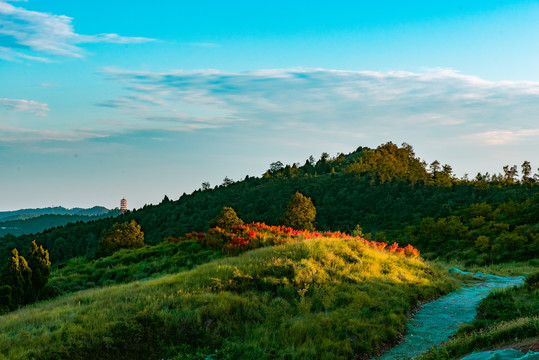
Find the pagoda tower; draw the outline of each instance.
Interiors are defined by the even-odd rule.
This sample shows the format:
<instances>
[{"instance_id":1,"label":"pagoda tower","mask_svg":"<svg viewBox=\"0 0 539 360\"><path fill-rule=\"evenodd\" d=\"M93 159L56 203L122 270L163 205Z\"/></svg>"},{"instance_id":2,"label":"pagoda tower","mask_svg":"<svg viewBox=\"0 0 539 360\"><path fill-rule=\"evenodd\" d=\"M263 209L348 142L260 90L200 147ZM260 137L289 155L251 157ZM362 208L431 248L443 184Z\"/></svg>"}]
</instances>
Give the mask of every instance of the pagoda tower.
<instances>
[{"instance_id":1,"label":"pagoda tower","mask_svg":"<svg viewBox=\"0 0 539 360\"><path fill-rule=\"evenodd\" d=\"M122 198L120 204L120 210L123 211L127 211L127 200L124 198Z\"/></svg>"}]
</instances>

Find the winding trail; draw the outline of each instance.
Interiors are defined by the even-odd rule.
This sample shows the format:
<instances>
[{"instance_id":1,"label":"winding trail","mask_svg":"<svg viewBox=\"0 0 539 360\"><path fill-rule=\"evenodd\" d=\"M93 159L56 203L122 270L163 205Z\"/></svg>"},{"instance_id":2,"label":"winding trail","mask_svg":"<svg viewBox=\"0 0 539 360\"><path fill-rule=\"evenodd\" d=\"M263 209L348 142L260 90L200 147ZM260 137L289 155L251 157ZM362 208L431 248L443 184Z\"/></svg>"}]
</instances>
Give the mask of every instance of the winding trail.
<instances>
[{"instance_id":1,"label":"winding trail","mask_svg":"<svg viewBox=\"0 0 539 360\"><path fill-rule=\"evenodd\" d=\"M383 360L411 358L422 354L445 341L457 331L458 327L473 320L476 314L476 309L480 301L494 288L503 288L523 284L524 280L523 276L511 277L504 277L486 274L481 272L473 273L464 272L457 269L450 269L450 271L469 274L482 281L460 289L429 303L425 304L408 323L405 337L403 341L376 359Z\"/></svg>"}]
</instances>

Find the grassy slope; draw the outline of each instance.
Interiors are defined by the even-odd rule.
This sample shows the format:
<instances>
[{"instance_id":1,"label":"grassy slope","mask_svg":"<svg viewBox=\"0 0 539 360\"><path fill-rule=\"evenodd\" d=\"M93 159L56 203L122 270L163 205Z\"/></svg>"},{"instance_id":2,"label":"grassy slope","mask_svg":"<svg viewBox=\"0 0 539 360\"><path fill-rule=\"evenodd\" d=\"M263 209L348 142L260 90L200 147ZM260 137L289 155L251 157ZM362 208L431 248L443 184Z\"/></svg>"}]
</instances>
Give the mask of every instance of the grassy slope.
<instances>
[{"instance_id":1,"label":"grassy slope","mask_svg":"<svg viewBox=\"0 0 539 360\"><path fill-rule=\"evenodd\" d=\"M70 260L63 268L52 270L46 290L47 297L55 296L95 287L125 283L178 272L191 269L197 265L205 263L223 256L221 252L212 250L194 241L184 241L177 244L166 242L153 246L146 246L142 248L130 250L121 250L108 257L91 260L86 258L77 258Z\"/></svg>"},{"instance_id":2,"label":"grassy slope","mask_svg":"<svg viewBox=\"0 0 539 360\"><path fill-rule=\"evenodd\" d=\"M369 248L355 240L321 238L250 251L238 257L219 259L191 270L146 281L83 291L47 302L38 304L1 317L0 326L0 358L23 359L201 359L210 354L217 354L219 359L236 358L253 359L276 358L303 359L307 358L334 359L370 354L397 339L398 334L404 330L407 314L420 301L435 297L450 290L445 273L417 259L410 259Z\"/></svg>"}]
</instances>

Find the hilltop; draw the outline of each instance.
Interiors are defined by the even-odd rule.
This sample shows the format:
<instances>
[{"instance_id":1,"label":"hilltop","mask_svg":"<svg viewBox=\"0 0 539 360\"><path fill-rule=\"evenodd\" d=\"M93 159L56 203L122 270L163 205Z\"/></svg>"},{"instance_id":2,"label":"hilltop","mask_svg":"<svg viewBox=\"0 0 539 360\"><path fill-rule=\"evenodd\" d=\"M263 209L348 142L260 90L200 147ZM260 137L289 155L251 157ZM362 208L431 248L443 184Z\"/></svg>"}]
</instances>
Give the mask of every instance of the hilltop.
<instances>
[{"instance_id":1,"label":"hilltop","mask_svg":"<svg viewBox=\"0 0 539 360\"><path fill-rule=\"evenodd\" d=\"M349 154L342 154L332 157L324 153L317 161L312 157L306 160L304 165L297 164L287 165L275 161L261 177L247 177L243 180L235 182L227 178L221 185L211 187L207 184L190 194L185 194L175 201L165 197L159 205L147 205L140 209L119 215L115 220L105 219L84 224L72 224L31 236L11 237L0 240L0 256L6 257L13 247L26 248L34 238L50 250L53 263L58 264L78 256L94 256L101 233L115 222L135 220L142 226L148 244L157 244L169 236L179 236L192 231L206 231L209 223L224 206L232 206L246 222L261 221L270 224L278 224L288 199L297 191L311 198L317 210L316 228L323 231L344 231L350 233L356 231L377 240L392 239L397 241L407 227L420 225L425 218L437 219L454 215L459 211L474 204L485 203L497 207L504 203L519 202L538 197L537 175L532 176L529 163L522 167L522 178L517 178L517 166L504 167L504 174L479 174L473 179L459 179L452 173L451 166L434 162L428 165L417 156L410 145L405 144L401 147L389 142L374 149L361 147ZM409 242L415 241L415 235L406 237ZM510 224L506 231L512 232L515 226ZM467 239L466 246L473 240Z\"/></svg>"}]
</instances>

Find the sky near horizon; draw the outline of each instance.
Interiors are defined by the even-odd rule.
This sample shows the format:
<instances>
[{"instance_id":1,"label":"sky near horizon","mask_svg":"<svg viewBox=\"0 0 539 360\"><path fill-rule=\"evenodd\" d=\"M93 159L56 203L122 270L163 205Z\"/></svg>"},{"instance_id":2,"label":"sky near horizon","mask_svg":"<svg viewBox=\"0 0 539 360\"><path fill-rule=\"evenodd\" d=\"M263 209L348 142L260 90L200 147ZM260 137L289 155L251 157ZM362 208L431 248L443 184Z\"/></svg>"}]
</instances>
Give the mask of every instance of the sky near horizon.
<instances>
[{"instance_id":1,"label":"sky near horizon","mask_svg":"<svg viewBox=\"0 0 539 360\"><path fill-rule=\"evenodd\" d=\"M363 145L374 148L388 141L411 144L422 160L451 164L457 176L503 172L501 167L530 161L535 174L539 165L539 6L536 1L250 1L162 1L151 3L139 1L0 0L0 211L51 206L79 207L104 206L114 209L125 196L129 209L160 202L165 195L174 200L199 188L206 180L213 186L221 184L225 176L235 180L262 175L272 162L303 163L311 155L348 153Z\"/></svg>"}]
</instances>

